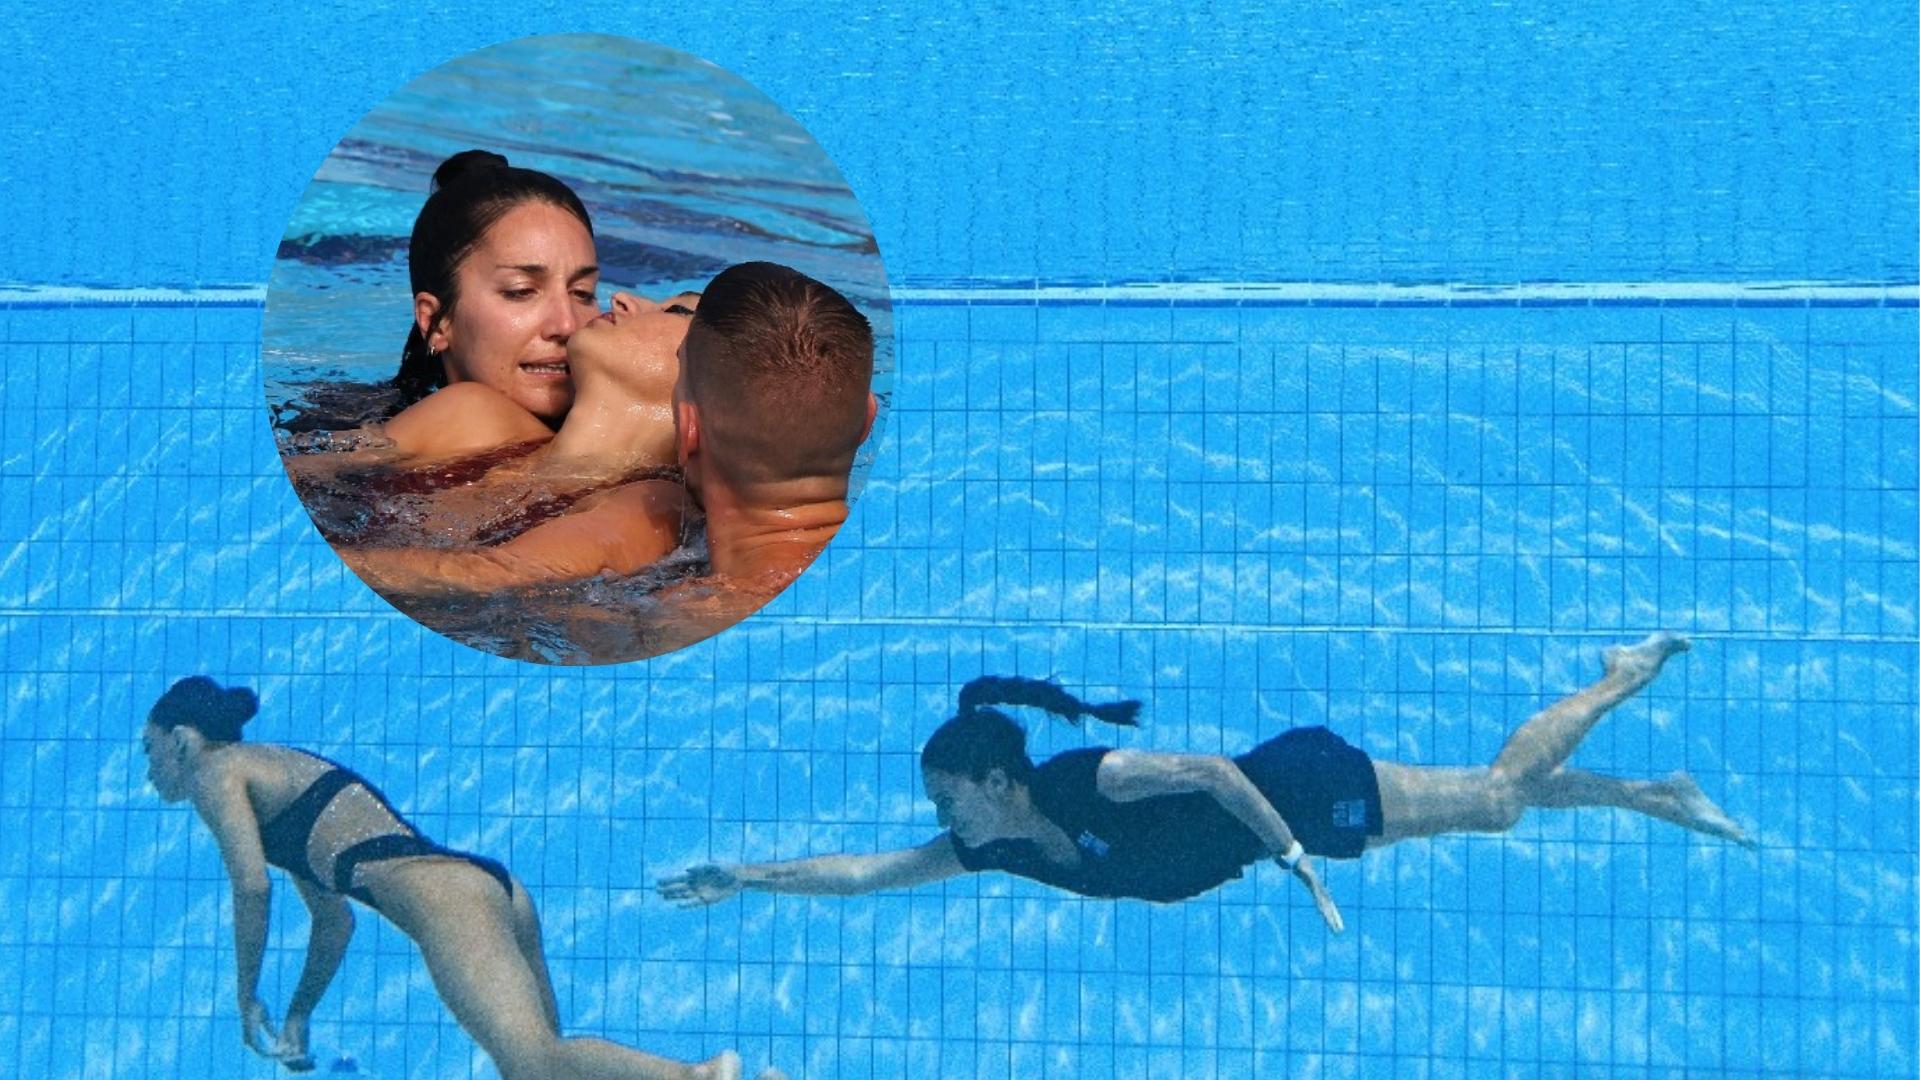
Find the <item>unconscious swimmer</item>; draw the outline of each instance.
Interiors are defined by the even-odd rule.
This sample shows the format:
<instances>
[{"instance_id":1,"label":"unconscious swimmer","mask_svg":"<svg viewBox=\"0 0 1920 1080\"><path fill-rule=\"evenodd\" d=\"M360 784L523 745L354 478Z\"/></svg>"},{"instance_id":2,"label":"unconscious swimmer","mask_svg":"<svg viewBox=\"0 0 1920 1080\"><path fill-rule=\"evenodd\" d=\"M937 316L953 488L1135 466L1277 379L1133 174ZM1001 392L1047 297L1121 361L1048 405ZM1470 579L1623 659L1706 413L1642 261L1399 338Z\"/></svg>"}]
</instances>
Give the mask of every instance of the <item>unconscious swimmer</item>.
<instances>
[{"instance_id":1,"label":"unconscious swimmer","mask_svg":"<svg viewBox=\"0 0 1920 1080\"><path fill-rule=\"evenodd\" d=\"M1342 916L1314 868L1311 856L1348 859L1402 840L1465 832L1506 833L1528 808L1615 807L1663 819L1698 832L1744 844L1749 838L1684 772L1653 781L1629 780L1570 768L1565 763L1601 716L1652 682L1669 658L1689 647L1682 637L1658 633L1637 644L1606 649L1604 678L1536 714L1514 731L1487 768L1437 768L1376 761L1321 726L1292 729L1237 757L1084 748L1063 752L1037 765L1025 753L1026 733L994 704L1036 706L1077 723L1083 715L1131 727L1139 702L1088 705L1048 681L984 676L962 688L956 715L935 731L921 753L923 782L946 832L917 847L878 854L843 854L761 864L697 866L660 882L661 895L685 906L715 903L746 889L805 894L850 895L939 881L970 871L998 869L1088 896L1176 902L1216 888L1262 858L1272 858L1306 887L1330 930L1343 930Z\"/></svg>"},{"instance_id":2,"label":"unconscious swimmer","mask_svg":"<svg viewBox=\"0 0 1920 1080\"><path fill-rule=\"evenodd\" d=\"M577 397L556 435L519 465L436 495L436 507L512 500L518 478L557 460L584 469L612 447L651 452L622 457L631 479L601 482L563 512L504 540L478 536L452 547L339 547L343 560L383 594L472 593L550 582L633 575L678 548L682 521L692 514L704 521L706 571L656 595L659 615L648 629L647 654L663 652L708 636L757 610L808 566L846 521L852 464L875 419L873 332L864 316L838 291L789 267L747 262L724 270L698 295L678 296L661 305L616 293L611 311L575 329L565 345ZM442 389L408 411L417 415L443 401L449 413L511 416L518 407L486 386L465 382ZM631 626L575 619L568 630L589 654L630 655ZM681 483L660 480L646 465L663 458L678 467ZM666 352L674 378L658 377Z\"/></svg>"},{"instance_id":3,"label":"unconscious swimmer","mask_svg":"<svg viewBox=\"0 0 1920 1080\"><path fill-rule=\"evenodd\" d=\"M565 347L574 393L572 405L556 433L543 437L540 421L501 393L478 382L458 383L438 391L404 413L423 425L456 427L484 417L505 443L476 458L395 473L401 481L422 471L459 479L407 504L425 507L413 527L445 537L447 546L369 546L363 541L336 544L343 560L374 588L388 595L450 590L476 592L545 582L637 573L678 547L688 498L673 478L675 457L672 397L680 369L679 351L701 299L686 293L658 302L616 292L608 309L571 333Z\"/></svg>"},{"instance_id":4,"label":"unconscious swimmer","mask_svg":"<svg viewBox=\"0 0 1920 1080\"><path fill-rule=\"evenodd\" d=\"M598 264L589 214L575 193L557 178L478 149L452 155L439 166L410 238L408 264L414 302L409 333L392 390L405 408L386 422L326 442L331 452L289 454L288 472L326 538L384 592L402 592L462 583L478 588L624 572L647 565L676 546L685 498L676 485L636 483L676 476L671 395L679 370L678 351L699 294L680 294L660 303L616 293L607 312L598 310ZM566 514L599 509L594 528L573 523L540 528ZM448 547L471 549L473 557L439 568L436 553Z\"/></svg>"},{"instance_id":5,"label":"unconscious swimmer","mask_svg":"<svg viewBox=\"0 0 1920 1080\"><path fill-rule=\"evenodd\" d=\"M297 1072L315 1067L308 1048L309 1020L344 956L355 925L349 897L382 914L418 945L440 995L454 1016L490 1056L507 1080L738 1080L742 1064L731 1049L699 1064L681 1063L598 1039L562 1036L535 909L525 887L495 860L442 847L423 837L363 778L331 761L291 747L241 742L241 728L258 709L254 693L197 676L178 681L153 705L142 735L150 782L164 801L189 801L215 836L233 888L239 1008L245 1045ZM291 876L312 917L305 963L280 1030L274 1032L258 988L269 923L269 865ZM779 1080L781 1074L768 1068L760 1080Z\"/></svg>"}]
</instances>

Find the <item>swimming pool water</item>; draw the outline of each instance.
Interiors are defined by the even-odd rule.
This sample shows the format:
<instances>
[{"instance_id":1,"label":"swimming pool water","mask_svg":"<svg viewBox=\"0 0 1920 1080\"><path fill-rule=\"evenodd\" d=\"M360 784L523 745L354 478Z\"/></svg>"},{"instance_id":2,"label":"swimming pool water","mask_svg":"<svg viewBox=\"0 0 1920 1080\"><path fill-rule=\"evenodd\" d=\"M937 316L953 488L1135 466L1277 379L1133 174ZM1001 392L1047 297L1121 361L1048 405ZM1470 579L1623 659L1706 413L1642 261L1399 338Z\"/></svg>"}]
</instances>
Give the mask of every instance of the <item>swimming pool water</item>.
<instances>
[{"instance_id":1,"label":"swimming pool water","mask_svg":"<svg viewBox=\"0 0 1920 1080\"><path fill-rule=\"evenodd\" d=\"M393 85L402 18L295 27L287 80L359 86L366 102L318 105L287 130L257 120L280 89L186 131L184 145L216 149L254 129L269 151L234 179L237 209L197 191L145 112L127 118L149 181L83 215L102 163L76 136L116 94L73 95L66 156L11 155L29 181L5 276L22 283L171 286L184 301L17 291L0 300L0 641L8 675L0 742L0 1070L17 1076L264 1077L233 1036L229 902L211 837L141 783L133 726L168 679L203 670L262 690L256 734L333 753L375 779L431 836L503 858L536 892L567 1027L690 1057L731 1045L809 1077L1485 1076L1904 1077L1915 1071L1920 952L1914 937L1920 628L1913 209L1912 11L1870 5L1820 15L1737 9L1548 22L1452 9L1233 23L1232 12L912 21L880 11L844 35L750 7L673 35L787 102L846 170L899 277L897 389L864 498L822 563L755 619L684 653L614 670L545 670L479 655L420 629L364 590L317 538L285 483L259 403L260 294L222 301L204 285L263 282L287 209L328 145ZM682 914L651 896L658 877L705 858L788 856L919 842L936 830L916 777L916 750L972 674L1022 672L1148 703L1135 747L1233 752L1293 724L1324 723L1380 757L1482 763L1520 718L1598 671L1598 648L1660 626L1692 633L1696 647L1597 728L1575 763L1641 777L1684 767L1761 841L1751 852L1608 811L1530 815L1511 836L1415 843L1327 873L1350 930L1329 938L1301 893L1269 869L1181 907L1080 900L994 877L852 901L768 897ZM494 1076L438 1002L409 943L367 918L316 1024L317 1047L384 1078ZM1872 285L1868 301L1823 292L1685 304L1670 282L1804 280ZM265 59L151 81L154 114L271 68L289 47L263 32ZM1303 282L1322 302L1248 303L1211 284L1141 304L1114 281ZM282 1002L300 964L298 907L280 887L265 982ZM1518 286L1379 307L1324 287L1397 281ZM156 13L130 27L205 57L267 15L183 30ZM1547 304L1547 280L1661 286L1635 303ZM104 238L143 210L196 245L139 240L114 262ZM497 12L469 29L489 41L549 27ZM1044 753L1094 737L1056 726L1035 732ZM1276 144L1304 164L1247 180ZM73 52L70 80L123 69ZM1526 44L1552 32L1561 64L1541 63ZM902 141L882 114L927 134Z\"/></svg>"},{"instance_id":2,"label":"swimming pool water","mask_svg":"<svg viewBox=\"0 0 1920 1080\"><path fill-rule=\"evenodd\" d=\"M1475 1075L1489 1068L1687 1070L1715 1075L1903 1075L1912 1064L1914 545L1913 369L1903 352L1914 309L1292 309L904 304L900 423L882 451L866 504L818 569L751 623L682 655L593 675L538 671L477 656L416 629L346 578L271 477L271 449L255 430L157 440L152 453L211 465L236 450L226 499L203 511L120 495L98 462L168 410L168 379L137 383L122 415L79 430L33 493L86 477L106 494L54 518L9 566L10 616L7 786L23 825L7 848L8 950L23 992L3 1046L25 1075L86 1061L91 1074L171 1076L240 1068L218 988L229 978L219 865L207 836L143 791L131 743L96 736L93 717L138 717L154 675L220 665L264 692L260 736L317 745L378 778L433 836L504 857L539 893L569 1024L681 1054L735 1044L817 1076L1182 1074ZM1351 933L1330 939L1290 886L1268 870L1180 908L1078 900L990 878L854 902L761 897L688 915L650 898L650 883L695 859L785 856L916 842L935 831L914 756L960 682L982 671L1061 675L1091 692L1140 695L1150 711L1132 746L1234 752L1293 724L1325 722L1377 755L1440 763L1482 762L1533 708L1595 674L1599 646L1652 626L1685 626L1697 642L1650 691L1606 719L1576 761L1633 776L1686 768L1762 841L1754 853L1613 813L1535 814L1508 841L1450 838L1330 870ZM465 1075L472 1055L396 934L369 921L318 1021L322 1038L389 1076ZM292 980L299 920L283 896L267 984ZM211 339L249 312L161 312ZM157 324L144 313L92 313L136 340ZM147 572L99 573L125 550L151 552ZM223 370L226 346L189 349L203 376ZM250 419L243 382L213 398ZM1084 737L1064 729L1037 732L1040 751ZM1769 478L1833 477L1832 495ZM110 1008L88 988L121 986Z\"/></svg>"},{"instance_id":3,"label":"swimming pool water","mask_svg":"<svg viewBox=\"0 0 1920 1080\"><path fill-rule=\"evenodd\" d=\"M450 154L476 147L500 152L516 165L552 173L575 190L593 217L604 298L623 288L658 300L699 288L725 266L758 258L787 264L841 289L874 322L884 346L875 360L883 390L891 370L892 343L885 277L865 215L832 162L802 126L753 87L699 59L670 49L598 35L557 35L494 48L429 71L381 102L332 149L295 207L281 240L269 285L263 364L271 395L284 384L320 377L370 382L392 376L412 315L405 249L434 171Z\"/></svg>"}]
</instances>

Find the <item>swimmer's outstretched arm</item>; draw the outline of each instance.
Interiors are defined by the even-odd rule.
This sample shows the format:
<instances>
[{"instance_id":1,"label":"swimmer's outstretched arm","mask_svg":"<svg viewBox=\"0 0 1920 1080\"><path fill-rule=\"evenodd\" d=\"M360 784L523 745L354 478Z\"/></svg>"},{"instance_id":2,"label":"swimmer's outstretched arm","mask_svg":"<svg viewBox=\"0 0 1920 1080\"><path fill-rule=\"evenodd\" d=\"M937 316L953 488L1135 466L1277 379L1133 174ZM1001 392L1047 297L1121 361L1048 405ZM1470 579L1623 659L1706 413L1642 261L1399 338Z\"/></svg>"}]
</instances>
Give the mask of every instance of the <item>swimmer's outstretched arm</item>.
<instances>
[{"instance_id":1,"label":"swimmer's outstretched arm","mask_svg":"<svg viewBox=\"0 0 1920 1080\"><path fill-rule=\"evenodd\" d=\"M485 548L453 549L411 548L341 549L342 560L379 592L411 595L450 591L482 591L637 572L668 554L677 545L685 492L675 483L642 480L593 498L584 508L554 518L505 543Z\"/></svg>"},{"instance_id":2,"label":"swimmer's outstretched arm","mask_svg":"<svg viewBox=\"0 0 1920 1080\"><path fill-rule=\"evenodd\" d=\"M273 1056L278 1037L271 1024L269 1013L257 992L268 930L270 910L270 884L256 816L246 792L244 779L234 771L203 774L192 793L193 804L214 834L234 892L234 934L237 974L237 1002L243 1026L242 1035L245 1045L263 1055Z\"/></svg>"},{"instance_id":3,"label":"swimmer's outstretched arm","mask_svg":"<svg viewBox=\"0 0 1920 1080\"><path fill-rule=\"evenodd\" d=\"M692 867L683 873L662 880L657 887L661 897L687 908L725 901L745 889L794 894L843 896L910 887L954 877L967 872L958 860L949 834L943 833L924 845L896 851L866 855L837 854L771 863L730 865L711 864Z\"/></svg>"},{"instance_id":4,"label":"swimmer's outstretched arm","mask_svg":"<svg viewBox=\"0 0 1920 1080\"><path fill-rule=\"evenodd\" d=\"M1095 778L1098 793L1115 802L1128 802L1156 796L1205 792L1257 836L1271 855L1306 886L1329 929L1338 934L1345 926L1337 906L1318 878L1310 859L1302 854L1290 868L1284 858L1297 842L1284 818L1231 759L1215 755L1158 753L1119 749L1103 755Z\"/></svg>"}]
</instances>

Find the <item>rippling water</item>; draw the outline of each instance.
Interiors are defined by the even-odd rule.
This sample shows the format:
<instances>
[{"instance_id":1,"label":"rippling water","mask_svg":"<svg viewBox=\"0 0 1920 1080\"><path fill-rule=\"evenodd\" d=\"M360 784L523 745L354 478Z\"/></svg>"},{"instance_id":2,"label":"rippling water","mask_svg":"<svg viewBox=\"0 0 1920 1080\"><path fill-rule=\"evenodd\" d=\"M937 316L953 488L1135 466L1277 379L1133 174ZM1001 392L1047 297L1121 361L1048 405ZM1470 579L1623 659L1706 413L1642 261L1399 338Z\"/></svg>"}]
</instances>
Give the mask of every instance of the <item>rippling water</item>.
<instances>
[{"instance_id":1,"label":"rippling water","mask_svg":"<svg viewBox=\"0 0 1920 1080\"><path fill-rule=\"evenodd\" d=\"M450 154L473 146L495 150L519 165L550 172L573 187L593 215L604 295L623 287L657 298L700 287L716 272L733 263L761 259L788 264L841 290L875 323L879 372L891 372L892 338L885 277L866 216L830 160L804 129L754 88L716 67L661 47L593 36L559 36L494 47L423 75L370 113L327 157L288 224L270 282L264 351L270 397L283 400L297 384L319 377L371 381L392 375L410 323L411 301L405 262L408 237L436 166Z\"/></svg>"}]
</instances>

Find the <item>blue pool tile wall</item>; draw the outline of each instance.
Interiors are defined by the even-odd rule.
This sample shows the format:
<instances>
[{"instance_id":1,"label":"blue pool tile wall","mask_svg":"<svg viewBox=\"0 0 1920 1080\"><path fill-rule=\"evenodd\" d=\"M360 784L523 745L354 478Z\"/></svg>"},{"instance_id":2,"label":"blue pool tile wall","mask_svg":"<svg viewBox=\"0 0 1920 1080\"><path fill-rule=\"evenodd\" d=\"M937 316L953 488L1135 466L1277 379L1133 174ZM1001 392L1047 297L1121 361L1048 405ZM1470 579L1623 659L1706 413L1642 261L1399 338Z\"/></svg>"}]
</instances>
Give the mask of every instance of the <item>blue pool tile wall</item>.
<instances>
[{"instance_id":1,"label":"blue pool tile wall","mask_svg":"<svg viewBox=\"0 0 1920 1080\"><path fill-rule=\"evenodd\" d=\"M175 8L10 13L0 43L20 87L0 127L0 664L0 1075L169 1080L273 1075L236 1037L230 898L212 837L143 782L136 727L167 681L196 670L260 689L254 737L316 748L361 769L436 839L503 858L536 895L566 1026L686 1058L732 1048L806 1078L981 1077L1910 1077L1917 1071L1920 712L1920 306L1920 11L1913 3L1617 5L1577 12L1424 0L1376 12L1231 3L1104 9L756 1L676 17L627 5L401 5L368 0L331 9ZM317 537L280 471L261 398L261 293L294 204L335 143L394 89L462 53L528 34L633 34L715 61L762 90L817 137L864 206L896 293L897 378L865 495L820 564L753 620L682 653L616 669L543 669L479 654L419 629L363 587ZM1147 725L1119 735L1035 725L1041 754L1104 738L1151 750L1233 752L1294 725L1325 724L1377 756L1439 765L1487 762L1515 723L1597 674L1601 647L1660 627L1691 633L1695 647L1594 731L1575 764L1639 778L1684 768L1757 838L1751 851L1617 812L1533 813L1507 838L1445 838L1326 868L1349 929L1330 937L1299 889L1270 867L1179 907L1080 899L991 876L851 900L758 896L688 914L659 901L652 885L687 864L912 845L937 832L916 752L974 674L1054 675L1084 693L1142 698ZM366 917L314 1026L319 1061L385 1080L497 1076L441 1005L410 942ZM263 984L279 1006L297 977L305 917L280 887ZM1171 301L1117 285L1172 282Z\"/></svg>"},{"instance_id":2,"label":"blue pool tile wall","mask_svg":"<svg viewBox=\"0 0 1920 1080\"><path fill-rule=\"evenodd\" d=\"M0 244L0 282L257 284L307 182L337 141L387 95L430 68L475 49L531 34L597 31L645 38L709 59L761 88L819 139L867 210L894 283L930 280L1523 281L1704 280L1914 281L1920 277L1920 52L1911 0L1789 6L1746 0L1677 7L1652 0L1539 8L1428 0L1377 7L1307 5L1280 15L1256 0L1118 7L1051 2L1020 8L834 0L755 0L681 19L618 3L587 10L552 0L446 8L367 1L339 11L149 6L119 13L103 37L73 34L69 13L53 5L16 13L6 33L14 79L33 88L3 118L13 215Z\"/></svg>"},{"instance_id":3,"label":"blue pool tile wall","mask_svg":"<svg viewBox=\"0 0 1920 1080\"><path fill-rule=\"evenodd\" d=\"M551 671L481 655L420 630L341 571L281 478L256 395L257 307L7 307L11 375L0 392L0 473L6 480L0 619L8 676L0 767L0 971L17 1006L0 1015L0 1058L16 1076L251 1076L233 1027L228 889L207 832L144 787L133 732L168 677L205 670L261 689L256 736L316 747L364 770L434 837L504 858L536 893L568 1027L691 1057L731 1046L809 1076L1485 1075L1906 1076L1915 1068L1916 539L1914 309L1166 307L946 302L900 305L901 380L867 493L821 565L753 621L683 653L624 668ZM1183 906L1084 900L992 877L855 900L766 897L686 914L652 896L657 879L695 861L768 858L919 843L937 830L918 785L916 752L966 679L983 672L1058 676L1089 693L1143 698L1148 723L1120 745L1231 754L1293 725L1325 723L1380 758L1480 764L1531 711L1596 675L1600 647L1662 626L1693 633L1696 647L1595 731L1575 763L1635 777L1684 768L1760 841L1751 852L1617 812L1534 813L1511 836L1414 843L1327 870L1349 933L1330 937L1299 890L1269 867ZM316 1045L383 1078L493 1075L442 1007L406 939L368 918L316 1023ZM264 984L283 996L297 974L303 917L282 890ZM1038 726L1041 754L1109 736Z\"/></svg>"}]
</instances>

